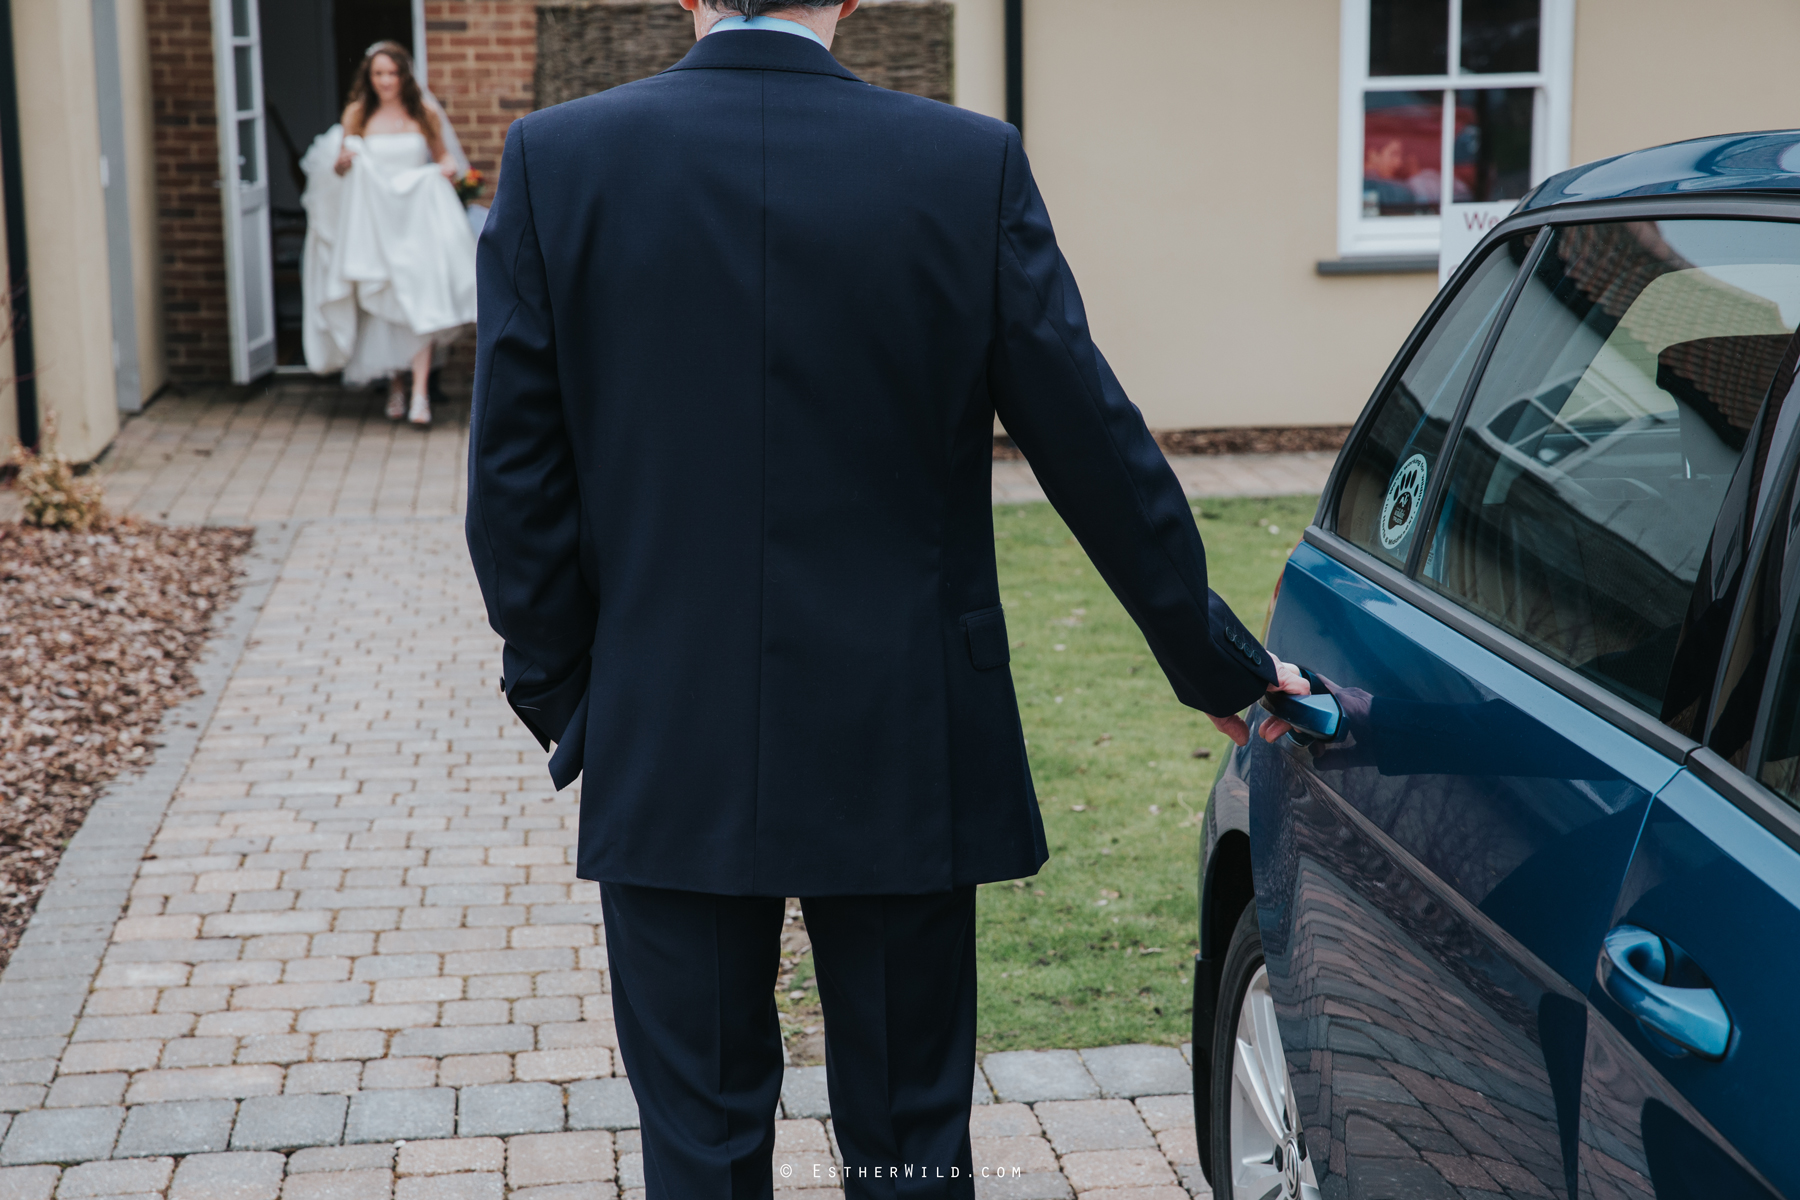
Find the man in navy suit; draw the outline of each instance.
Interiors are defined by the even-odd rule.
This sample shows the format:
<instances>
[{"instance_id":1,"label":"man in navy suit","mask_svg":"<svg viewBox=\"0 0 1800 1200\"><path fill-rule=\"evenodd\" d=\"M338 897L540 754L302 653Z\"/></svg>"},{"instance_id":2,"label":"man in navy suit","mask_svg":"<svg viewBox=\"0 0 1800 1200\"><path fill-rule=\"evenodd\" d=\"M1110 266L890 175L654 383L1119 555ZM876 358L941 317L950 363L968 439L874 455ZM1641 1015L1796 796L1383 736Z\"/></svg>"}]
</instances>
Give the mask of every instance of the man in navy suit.
<instances>
[{"instance_id":1,"label":"man in navy suit","mask_svg":"<svg viewBox=\"0 0 1800 1200\"><path fill-rule=\"evenodd\" d=\"M639 1101L649 1200L768 1196L782 1052L773 993L785 897L802 897L826 1019L827 1075L849 1196L971 1196L968 1114L975 1041L974 885L1034 874L1048 857L1009 673L991 530L991 434L997 412L1060 512L1142 630L1179 697L1242 742L1241 709L1272 689L1305 691L1208 589L1204 551L1182 490L1089 334L1081 301L1013 127L966 111L864 84L829 54L834 26L858 1L679 0L694 13L698 45L664 74L521 118L507 133L501 184L479 245L479 330L467 534L492 625L505 641L502 687L517 714L547 748L558 788L584 770L578 872L600 882L619 1048Z\"/></svg>"}]
</instances>

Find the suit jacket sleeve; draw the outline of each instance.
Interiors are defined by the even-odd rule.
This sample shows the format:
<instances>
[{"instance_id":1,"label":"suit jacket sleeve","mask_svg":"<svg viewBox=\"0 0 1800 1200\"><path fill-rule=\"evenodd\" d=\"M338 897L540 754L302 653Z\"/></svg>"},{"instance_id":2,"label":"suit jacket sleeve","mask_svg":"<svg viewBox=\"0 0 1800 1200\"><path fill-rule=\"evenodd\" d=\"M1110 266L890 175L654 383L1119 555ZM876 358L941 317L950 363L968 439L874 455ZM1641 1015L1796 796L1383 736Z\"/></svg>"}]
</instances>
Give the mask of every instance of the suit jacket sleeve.
<instances>
[{"instance_id":1,"label":"suit jacket sleeve","mask_svg":"<svg viewBox=\"0 0 1800 1200\"><path fill-rule=\"evenodd\" d=\"M1076 283L1056 243L1049 216L1031 175L1017 132L1008 129L999 223L996 336L988 375L997 413L1035 472L1047 495L1140 628L1182 703L1217 716L1238 711L1256 700L1276 678L1273 661L1207 584L1205 552L1184 493L1141 417L1092 340Z\"/></svg>"},{"instance_id":2,"label":"suit jacket sleeve","mask_svg":"<svg viewBox=\"0 0 1800 1200\"><path fill-rule=\"evenodd\" d=\"M471 433L466 534L491 625L504 641L502 686L513 709L543 746L560 740L586 693L598 606L579 566L580 512L577 474L564 421L547 276L533 216L522 120L513 124L504 143L504 174L477 247L479 317Z\"/></svg>"}]
</instances>

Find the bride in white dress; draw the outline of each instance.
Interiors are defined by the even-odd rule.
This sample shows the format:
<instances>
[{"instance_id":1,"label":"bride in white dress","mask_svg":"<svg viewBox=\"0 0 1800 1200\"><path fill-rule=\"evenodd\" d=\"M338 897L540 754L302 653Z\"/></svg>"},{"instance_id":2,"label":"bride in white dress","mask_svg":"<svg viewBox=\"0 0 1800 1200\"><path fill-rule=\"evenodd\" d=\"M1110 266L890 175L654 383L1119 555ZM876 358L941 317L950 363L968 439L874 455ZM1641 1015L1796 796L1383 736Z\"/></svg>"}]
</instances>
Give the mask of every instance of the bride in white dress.
<instances>
[{"instance_id":1,"label":"bride in white dress","mask_svg":"<svg viewBox=\"0 0 1800 1200\"><path fill-rule=\"evenodd\" d=\"M414 80L409 53L396 42L380 42L366 53L341 124L317 138L302 162L308 181L303 202L309 215L303 266L304 347L308 368L318 375L341 371L347 385L389 378L388 418L427 426L431 418L427 387L434 350L463 334L475 319L475 241L452 180L462 172L446 141L447 121ZM402 374L410 370L412 387L409 409Z\"/></svg>"}]
</instances>

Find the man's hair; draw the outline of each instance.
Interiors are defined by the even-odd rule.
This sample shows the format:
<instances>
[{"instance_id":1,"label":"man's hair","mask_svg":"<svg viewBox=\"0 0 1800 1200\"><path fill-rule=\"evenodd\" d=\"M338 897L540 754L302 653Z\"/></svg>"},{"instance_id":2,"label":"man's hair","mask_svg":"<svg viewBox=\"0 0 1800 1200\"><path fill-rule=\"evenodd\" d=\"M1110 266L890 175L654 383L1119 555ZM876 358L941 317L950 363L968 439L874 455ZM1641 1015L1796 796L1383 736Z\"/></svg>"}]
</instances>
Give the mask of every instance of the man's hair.
<instances>
[{"instance_id":1,"label":"man's hair","mask_svg":"<svg viewBox=\"0 0 1800 1200\"><path fill-rule=\"evenodd\" d=\"M749 16L760 16L791 8L827 8L841 4L844 0L705 0L706 5L715 10Z\"/></svg>"}]
</instances>

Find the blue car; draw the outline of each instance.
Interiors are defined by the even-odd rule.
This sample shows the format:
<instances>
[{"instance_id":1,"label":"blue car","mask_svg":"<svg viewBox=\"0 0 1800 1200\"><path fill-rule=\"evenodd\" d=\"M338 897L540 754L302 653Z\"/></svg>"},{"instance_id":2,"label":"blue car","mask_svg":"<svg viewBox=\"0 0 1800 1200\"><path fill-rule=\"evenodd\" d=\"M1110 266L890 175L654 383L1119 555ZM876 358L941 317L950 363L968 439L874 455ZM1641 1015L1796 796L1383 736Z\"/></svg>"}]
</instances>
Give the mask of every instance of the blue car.
<instances>
[{"instance_id":1,"label":"blue car","mask_svg":"<svg viewBox=\"0 0 1800 1200\"><path fill-rule=\"evenodd\" d=\"M1800 1195L1800 975L1800 397L1800 131L1707 138L1633 153L1561 173L1536 188L1458 270L1401 349L1346 444L1316 515L1280 580L1267 637L1270 650L1307 670L1316 694L1306 705L1276 702L1295 732L1233 752L1222 766L1204 822L1193 1052L1199 1155L1218 1198L1570 1197L1723 1200Z\"/></svg>"}]
</instances>

